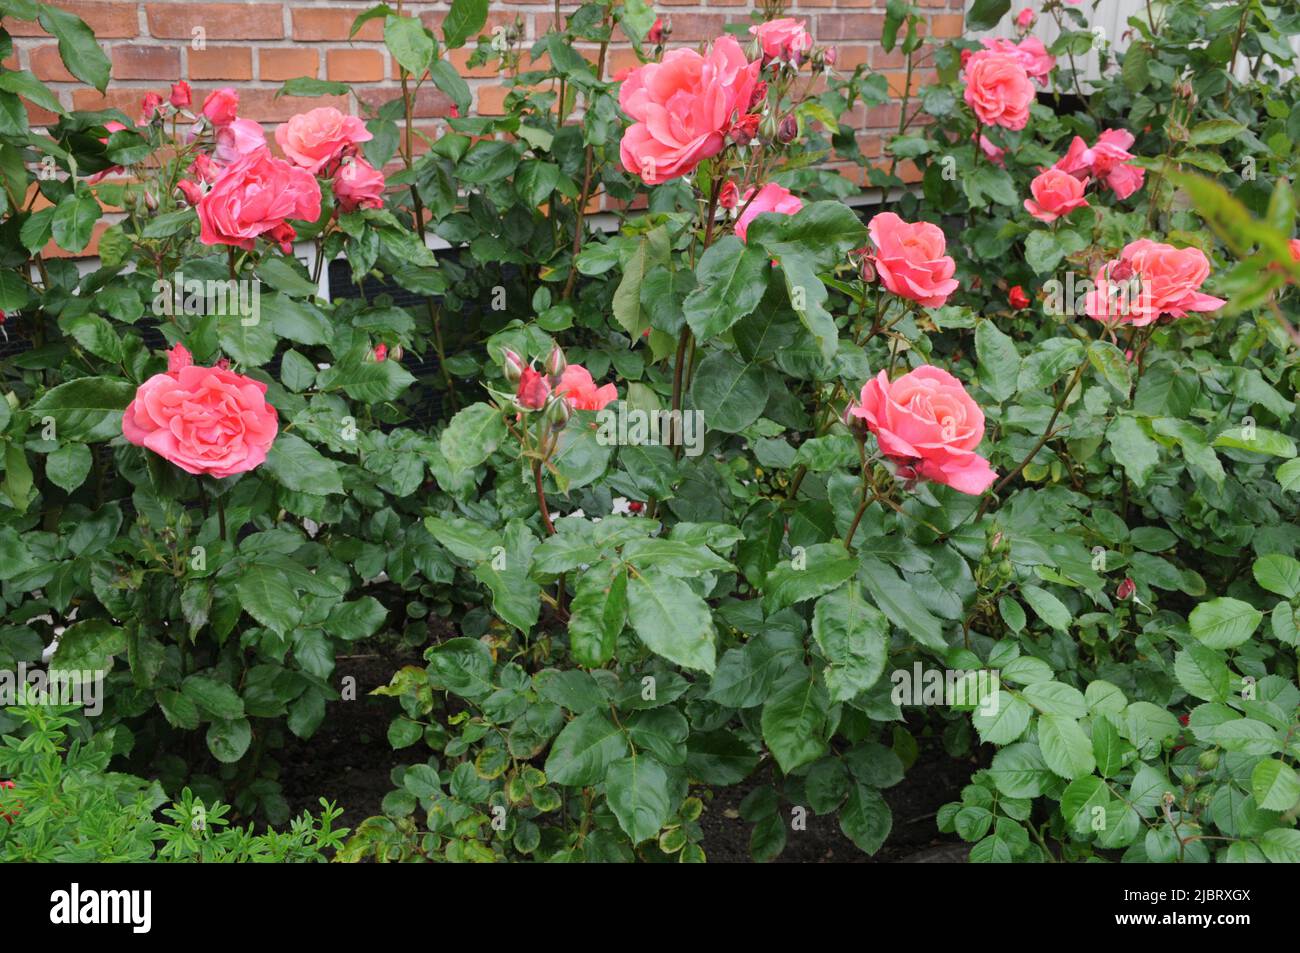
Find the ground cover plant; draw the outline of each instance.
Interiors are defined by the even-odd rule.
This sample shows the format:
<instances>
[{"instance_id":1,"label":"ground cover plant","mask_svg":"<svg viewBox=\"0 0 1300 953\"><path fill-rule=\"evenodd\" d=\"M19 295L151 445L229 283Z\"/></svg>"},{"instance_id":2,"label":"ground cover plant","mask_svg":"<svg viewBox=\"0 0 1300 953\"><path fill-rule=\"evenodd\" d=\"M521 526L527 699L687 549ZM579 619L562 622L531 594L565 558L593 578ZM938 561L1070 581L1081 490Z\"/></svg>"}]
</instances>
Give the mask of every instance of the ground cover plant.
<instances>
[{"instance_id":1,"label":"ground cover plant","mask_svg":"<svg viewBox=\"0 0 1300 953\"><path fill-rule=\"evenodd\" d=\"M436 34L395 2L366 10L353 30L379 19L404 94L363 116L312 108L267 131L241 116L236 88L197 97L184 82L145 98L139 113L68 111L30 72L0 71L0 310L25 344L0 362L0 669L81 672L92 703L49 707L16 685L0 710L0 859L705 861L705 816L737 787L753 858L773 860L816 819L830 818L859 851L876 855L896 827L887 792L935 748L971 774L932 822L977 861L1300 861L1296 400L1300 257L1293 182L1300 117L1291 41L1300 17L1262 3L1165 2L1130 18L1122 52L1064 0L1016 11L1004 0L972 4L971 33L1015 16L1017 40L928 39L920 8L890 0L880 44L905 56L906 96L883 163L860 152L853 117L890 99L884 73L836 68L836 53L776 4L695 49L671 44L671 21L640 1L587 3L535 41L510 26L485 32L486 2L457 0ZM403 758L374 814L340 829L330 790L320 815L291 819L284 751L360 701L339 659L366 649L406 660L373 693L393 706L386 740ZM79 80L104 90L109 66L84 23L46 3L0 0L4 20L40 21ZM503 116L476 116L449 52L465 47L508 88ZM415 127L409 103L430 86L456 104L434 137ZM605 55L616 30L634 41L641 65L610 76ZM321 274L342 255L360 296L322 295ZM90 271L46 250L83 251L108 211ZM293 95L339 94L338 84L303 78L285 84ZM614 230L592 228L593 199L617 203ZM1026 32L1040 15L1061 26L1050 48ZM420 411L432 393L447 411L431 424ZM457 250L435 257L428 234Z\"/></svg>"}]
</instances>

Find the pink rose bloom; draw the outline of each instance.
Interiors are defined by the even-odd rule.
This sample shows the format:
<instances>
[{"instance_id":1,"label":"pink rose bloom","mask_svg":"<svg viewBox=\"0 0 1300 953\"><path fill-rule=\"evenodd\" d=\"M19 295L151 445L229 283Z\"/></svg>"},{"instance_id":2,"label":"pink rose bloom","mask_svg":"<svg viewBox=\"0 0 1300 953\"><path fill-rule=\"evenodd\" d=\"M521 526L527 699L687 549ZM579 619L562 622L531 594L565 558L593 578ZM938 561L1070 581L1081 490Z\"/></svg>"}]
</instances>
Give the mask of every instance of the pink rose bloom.
<instances>
[{"instance_id":1,"label":"pink rose bloom","mask_svg":"<svg viewBox=\"0 0 1300 953\"><path fill-rule=\"evenodd\" d=\"M1045 84L1056 62L1055 57L1048 53L1042 41L1036 37L1026 37L1018 43L1006 38L985 39L981 41L986 49L1015 57L1025 69L1027 75L1033 79Z\"/></svg>"},{"instance_id":2,"label":"pink rose bloom","mask_svg":"<svg viewBox=\"0 0 1300 953\"><path fill-rule=\"evenodd\" d=\"M345 154L353 151L356 145L374 138L359 117L347 115L332 107L320 107L293 117L275 129L275 140L287 157L301 167L314 174L331 162Z\"/></svg>"},{"instance_id":3,"label":"pink rose bloom","mask_svg":"<svg viewBox=\"0 0 1300 953\"><path fill-rule=\"evenodd\" d=\"M805 28L806 21L787 17L770 20L749 28L750 34L757 37L766 60L778 59L784 62L800 63L803 55L813 47L813 39Z\"/></svg>"},{"instance_id":4,"label":"pink rose bloom","mask_svg":"<svg viewBox=\"0 0 1300 953\"><path fill-rule=\"evenodd\" d=\"M227 125L236 119L239 101L238 91L228 87L214 91L207 96L202 107L202 114L216 127Z\"/></svg>"},{"instance_id":5,"label":"pink rose bloom","mask_svg":"<svg viewBox=\"0 0 1300 953\"><path fill-rule=\"evenodd\" d=\"M1089 205L1083 193L1089 181L1086 177L1081 180L1061 170L1053 168L1044 171L1033 180L1030 187L1033 198L1024 200L1024 207L1034 218L1046 223L1050 223L1076 209Z\"/></svg>"},{"instance_id":6,"label":"pink rose bloom","mask_svg":"<svg viewBox=\"0 0 1300 953\"><path fill-rule=\"evenodd\" d=\"M875 215L869 223L869 233L876 250L873 260L881 281L890 292L929 307L940 307L960 285L954 278L955 261L945 254L946 244L944 234L938 226L927 222L907 223L891 211Z\"/></svg>"},{"instance_id":7,"label":"pink rose bloom","mask_svg":"<svg viewBox=\"0 0 1300 953\"><path fill-rule=\"evenodd\" d=\"M382 208L385 178L382 172L376 169L360 157L353 157L344 162L335 174L333 181L334 194L340 208L345 212L350 212L360 208Z\"/></svg>"},{"instance_id":8,"label":"pink rose bloom","mask_svg":"<svg viewBox=\"0 0 1300 953\"><path fill-rule=\"evenodd\" d=\"M1100 135L1095 145L1090 148L1081 137L1075 136L1066 154L1053 167L1079 177L1090 173L1093 178L1104 181L1115 193L1119 199L1125 199L1142 187L1146 170L1127 164L1135 157L1127 150L1135 141L1133 134L1121 129L1109 129Z\"/></svg>"},{"instance_id":9,"label":"pink rose bloom","mask_svg":"<svg viewBox=\"0 0 1300 953\"><path fill-rule=\"evenodd\" d=\"M197 206L201 200L203 195L202 187L198 184L190 180L182 179L177 184L177 188L183 195L187 203L191 206Z\"/></svg>"},{"instance_id":10,"label":"pink rose bloom","mask_svg":"<svg viewBox=\"0 0 1300 953\"><path fill-rule=\"evenodd\" d=\"M125 438L133 444L147 448L191 474L227 477L254 469L263 463L278 431L278 412L265 401L266 384L219 367L195 367L189 352L179 344L168 354L168 371L148 378L139 388L124 413L122 425Z\"/></svg>"},{"instance_id":11,"label":"pink rose bloom","mask_svg":"<svg viewBox=\"0 0 1300 953\"><path fill-rule=\"evenodd\" d=\"M793 215L803 207L802 201L788 190L776 183L768 183L761 188L756 195L751 187L739 201L744 210L736 222L735 229L736 235L745 242L749 224L761 213L771 213Z\"/></svg>"},{"instance_id":12,"label":"pink rose bloom","mask_svg":"<svg viewBox=\"0 0 1300 953\"><path fill-rule=\"evenodd\" d=\"M610 383L597 387L591 374L586 368L580 365L570 364L565 368L555 392L566 399L573 409L597 411L602 409L611 402L618 399L618 393L615 385Z\"/></svg>"},{"instance_id":13,"label":"pink rose bloom","mask_svg":"<svg viewBox=\"0 0 1300 953\"><path fill-rule=\"evenodd\" d=\"M1128 324L1138 327L1149 325L1162 315L1182 317L1191 312L1211 312L1223 306L1226 300L1199 292L1200 287L1209 276L1209 261L1201 250L1194 247L1181 248L1141 238L1126 245L1119 258L1104 265L1094 277L1094 290L1085 297L1085 311L1091 317L1109 324Z\"/></svg>"},{"instance_id":14,"label":"pink rose bloom","mask_svg":"<svg viewBox=\"0 0 1300 953\"><path fill-rule=\"evenodd\" d=\"M926 364L891 382L884 370L863 386L858 404L848 409L852 415L865 420L868 428L876 437L882 454L915 469L921 477L972 495L983 493L997 477L986 459L975 453L984 433L984 415L958 379L941 369Z\"/></svg>"},{"instance_id":15,"label":"pink rose bloom","mask_svg":"<svg viewBox=\"0 0 1300 953\"><path fill-rule=\"evenodd\" d=\"M619 149L624 169L640 176L645 183L652 186L691 172L700 161L720 153L725 145L725 134L738 114L746 112L762 64L747 61L734 37L724 36L716 40L705 57L690 49L677 49L666 53L661 63L648 63L634 70L619 88L619 105L634 121L625 132Z\"/></svg>"},{"instance_id":16,"label":"pink rose bloom","mask_svg":"<svg viewBox=\"0 0 1300 953\"><path fill-rule=\"evenodd\" d=\"M314 222L320 216L321 196L319 185L311 174L271 155L267 148L240 159L226 168L198 205L202 243L230 245L251 250L256 237L266 235L284 247L294 236L294 230L285 221L290 218Z\"/></svg>"},{"instance_id":17,"label":"pink rose bloom","mask_svg":"<svg viewBox=\"0 0 1300 953\"><path fill-rule=\"evenodd\" d=\"M215 147L212 159L217 166L228 165L246 156L267 148L265 132L260 124L252 120L244 119L236 119L231 122L218 128L215 135Z\"/></svg>"},{"instance_id":18,"label":"pink rose bloom","mask_svg":"<svg viewBox=\"0 0 1300 953\"><path fill-rule=\"evenodd\" d=\"M1031 28L1037 19L1036 15L1031 8L1024 8L1017 15L1015 21L1018 27L1023 30L1027 30Z\"/></svg>"},{"instance_id":19,"label":"pink rose bloom","mask_svg":"<svg viewBox=\"0 0 1300 953\"><path fill-rule=\"evenodd\" d=\"M966 62L964 99L974 112L979 122L984 125L997 125L1014 130L1023 129L1029 120L1029 108L1035 97L1034 87L1018 54L982 50L972 54Z\"/></svg>"},{"instance_id":20,"label":"pink rose bloom","mask_svg":"<svg viewBox=\"0 0 1300 953\"><path fill-rule=\"evenodd\" d=\"M164 101L162 97L157 93L152 91L145 94L141 103L141 111L142 113L141 124L148 124L160 110Z\"/></svg>"},{"instance_id":21,"label":"pink rose bloom","mask_svg":"<svg viewBox=\"0 0 1300 953\"><path fill-rule=\"evenodd\" d=\"M985 136L978 133L972 133L972 141L977 141L980 148L986 157L995 164L1001 167L1005 167L1005 150L999 147Z\"/></svg>"}]
</instances>

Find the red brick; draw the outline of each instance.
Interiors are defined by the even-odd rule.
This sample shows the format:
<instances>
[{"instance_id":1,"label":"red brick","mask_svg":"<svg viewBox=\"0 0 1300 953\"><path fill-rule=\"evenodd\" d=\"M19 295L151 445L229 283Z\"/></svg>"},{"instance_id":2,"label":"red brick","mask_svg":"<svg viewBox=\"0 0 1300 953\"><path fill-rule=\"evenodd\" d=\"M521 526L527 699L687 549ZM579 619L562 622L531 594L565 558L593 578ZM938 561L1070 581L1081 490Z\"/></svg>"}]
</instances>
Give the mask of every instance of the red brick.
<instances>
[{"instance_id":1,"label":"red brick","mask_svg":"<svg viewBox=\"0 0 1300 953\"><path fill-rule=\"evenodd\" d=\"M281 81L301 77L316 78L319 71L319 54L315 49L301 47L283 49L277 48L262 48L259 53L259 76L263 81Z\"/></svg>"},{"instance_id":2,"label":"red brick","mask_svg":"<svg viewBox=\"0 0 1300 953\"><path fill-rule=\"evenodd\" d=\"M122 87L114 84L109 86L108 91L102 94L96 90L87 88L80 88L73 91L73 108L77 110L87 110L96 111L116 108L132 117L139 116L141 101L145 94L151 91L150 87L132 88ZM196 94L195 98L196 102L201 102L201 97Z\"/></svg>"},{"instance_id":3,"label":"red brick","mask_svg":"<svg viewBox=\"0 0 1300 953\"><path fill-rule=\"evenodd\" d=\"M372 82L381 81L385 78L384 57L378 50L366 49L339 49L327 51L326 56L327 79L346 82Z\"/></svg>"},{"instance_id":4,"label":"red brick","mask_svg":"<svg viewBox=\"0 0 1300 953\"><path fill-rule=\"evenodd\" d=\"M352 25L358 15L364 12L366 8L332 9L305 8L292 10L292 30L294 40L317 41L339 41L348 40ZM384 24L382 19L374 19L367 22L353 39L359 41L382 41Z\"/></svg>"},{"instance_id":5,"label":"red brick","mask_svg":"<svg viewBox=\"0 0 1300 953\"><path fill-rule=\"evenodd\" d=\"M138 18L135 3L121 2L76 2L72 0L60 0L55 6L79 17L85 21L99 39L132 38L138 35ZM4 25L12 35L18 37L47 35L37 22L7 18Z\"/></svg>"},{"instance_id":6,"label":"red brick","mask_svg":"<svg viewBox=\"0 0 1300 953\"><path fill-rule=\"evenodd\" d=\"M505 112L503 104L508 90L503 87L495 85L478 86L474 111L475 115L501 115Z\"/></svg>"},{"instance_id":7,"label":"red brick","mask_svg":"<svg viewBox=\"0 0 1300 953\"><path fill-rule=\"evenodd\" d=\"M448 55L459 74L465 78L495 78L498 74L497 66L491 63L471 68L467 64L473 50L469 48L462 48L450 51ZM394 60L391 67L391 72L394 78L398 76L399 66Z\"/></svg>"},{"instance_id":8,"label":"red brick","mask_svg":"<svg viewBox=\"0 0 1300 953\"><path fill-rule=\"evenodd\" d=\"M420 118L433 118L450 116L452 102L444 93L425 84L415 95L413 115ZM370 87L355 91L358 99L372 110L378 109L387 102L401 97L400 87Z\"/></svg>"},{"instance_id":9,"label":"red brick","mask_svg":"<svg viewBox=\"0 0 1300 953\"><path fill-rule=\"evenodd\" d=\"M29 63L31 71L39 79L43 81L68 82L77 82L74 76L66 69L58 52L56 43L32 48L29 54Z\"/></svg>"},{"instance_id":10,"label":"red brick","mask_svg":"<svg viewBox=\"0 0 1300 953\"><path fill-rule=\"evenodd\" d=\"M938 38L959 37L963 31L964 19L961 14L941 14L932 17L930 23L930 34Z\"/></svg>"},{"instance_id":11,"label":"red brick","mask_svg":"<svg viewBox=\"0 0 1300 953\"><path fill-rule=\"evenodd\" d=\"M188 56L188 66L189 78L196 81L211 80L252 80L252 50L246 46L210 46L204 50L190 50Z\"/></svg>"},{"instance_id":12,"label":"red brick","mask_svg":"<svg viewBox=\"0 0 1300 953\"><path fill-rule=\"evenodd\" d=\"M292 96L275 97L276 89L241 89L239 116L263 122L282 122L299 113L318 107L332 106L344 112L350 111L347 96L296 97ZM210 90L195 91L195 101L200 103Z\"/></svg>"},{"instance_id":13,"label":"red brick","mask_svg":"<svg viewBox=\"0 0 1300 953\"><path fill-rule=\"evenodd\" d=\"M819 41L824 42L843 39L860 39L879 40L882 34L884 19L883 14L841 13L818 13L816 28L814 34Z\"/></svg>"},{"instance_id":14,"label":"red brick","mask_svg":"<svg viewBox=\"0 0 1300 953\"><path fill-rule=\"evenodd\" d=\"M283 8L280 4L208 3L148 3L146 7L148 25L151 35L162 38L192 40L195 27L201 27L207 40L239 40L283 37Z\"/></svg>"},{"instance_id":15,"label":"red brick","mask_svg":"<svg viewBox=\"0 0 1300 953\"><path fill-rule=\"evenodd\" d=\"M180 77L180 55L178 49L158 46L143 46L134 44L116 45L112 51L112 79L117 80L154 80L171 82Z\"/></svg>"}]
</instances>

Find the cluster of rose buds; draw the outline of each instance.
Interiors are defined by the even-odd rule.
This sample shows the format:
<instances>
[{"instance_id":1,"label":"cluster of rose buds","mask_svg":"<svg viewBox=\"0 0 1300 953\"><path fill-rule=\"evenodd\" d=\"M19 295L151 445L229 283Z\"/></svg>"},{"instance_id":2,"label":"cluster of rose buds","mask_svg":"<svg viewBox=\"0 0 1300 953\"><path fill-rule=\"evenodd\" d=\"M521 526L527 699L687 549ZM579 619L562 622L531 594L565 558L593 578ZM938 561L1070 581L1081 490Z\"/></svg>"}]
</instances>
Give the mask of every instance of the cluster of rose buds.
<instances>
[{"instance_id":1,"label":"cluster of rose buds","mask_svg":"<svg viewBox=\"0 0 1300 953\"><path fill-rule=\"evenodd\" d=\"M509 349L505 349L503 369L507 381L516 385L515 403L520 410L526 412L545 411L547 420L558 429L566 425L571 413L568 401L556 397L555 392L568 365L563 350L557 345L552 348L542 371L535 369L531 362L525 362L521 356Z\"/></svg>"},{"instance_id":2,"label":"cluster of rose buds","mask_svg":"<svg viewBox=\"0 0 1300 953\"><path fill-rule=\"evenodd\" d=\"M158 93L151 91L145 94L141 102L141 124L145 125L165 119L169 113L168 106L177 111L188 110L192 104L192 91L188 83L179 79L172 87L166 100Z\"/></svg>"},{"instance_id":3,"label":"cluster of rose buds","mask_svg":"<svg viewBox=\"0 0 1300 953\"><path fill-rule=\"evenodd\" d=\"M21 805L16 805L9 811L0 810L0 817L12 825L16 816L20 811ZM0 780L0 790L13 790L16 786L14 781Z\"/></svg>"}]
</instances>

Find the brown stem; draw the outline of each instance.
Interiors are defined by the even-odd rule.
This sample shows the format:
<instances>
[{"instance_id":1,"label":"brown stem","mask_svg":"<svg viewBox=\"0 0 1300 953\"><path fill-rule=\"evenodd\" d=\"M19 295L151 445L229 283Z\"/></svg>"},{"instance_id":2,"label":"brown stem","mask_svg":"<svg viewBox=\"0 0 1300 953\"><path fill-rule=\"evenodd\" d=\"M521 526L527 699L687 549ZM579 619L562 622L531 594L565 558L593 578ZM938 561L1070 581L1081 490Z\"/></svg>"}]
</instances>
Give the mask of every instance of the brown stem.
<instances>
[{"instance_id":1,"label":"brown stem","mask_svg":"<svg viewBox=\"0 0 1300 953\"><path fill-rule=\"evenodd\" d=\"M550 515L546 500L543 483L542 464L540 460L534 460L532 466L536 492L540 513L548 535L555 535L556 531Z\"/></svg>"}]
</instances>

